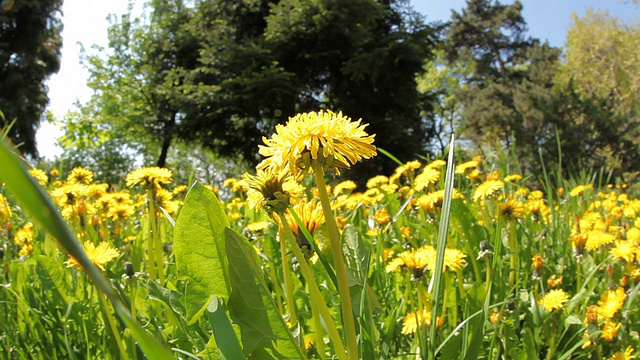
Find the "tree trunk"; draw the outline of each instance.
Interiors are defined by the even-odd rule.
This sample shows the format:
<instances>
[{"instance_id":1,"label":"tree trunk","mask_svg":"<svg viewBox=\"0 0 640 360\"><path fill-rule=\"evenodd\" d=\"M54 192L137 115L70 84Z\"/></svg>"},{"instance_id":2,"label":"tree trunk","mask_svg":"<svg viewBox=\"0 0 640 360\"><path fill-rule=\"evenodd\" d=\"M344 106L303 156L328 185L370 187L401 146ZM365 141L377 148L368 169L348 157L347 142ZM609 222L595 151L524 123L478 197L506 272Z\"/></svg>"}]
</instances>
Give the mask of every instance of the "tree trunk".
<instances>
[{"instance_id":1,"label":"tree trunk","mask_svg":"<svg viewBox=\"0 0 640 360\"><path fill-rule=\"evenodd\" d=\"M174 112L171 116L170 120L166 122L164 127L163 134L163 139L161 151L160 155L157 162L157 167L165 167L167 155L173 138L173 130L176 120L176 113Z\"/></svg>"}]
</instances>

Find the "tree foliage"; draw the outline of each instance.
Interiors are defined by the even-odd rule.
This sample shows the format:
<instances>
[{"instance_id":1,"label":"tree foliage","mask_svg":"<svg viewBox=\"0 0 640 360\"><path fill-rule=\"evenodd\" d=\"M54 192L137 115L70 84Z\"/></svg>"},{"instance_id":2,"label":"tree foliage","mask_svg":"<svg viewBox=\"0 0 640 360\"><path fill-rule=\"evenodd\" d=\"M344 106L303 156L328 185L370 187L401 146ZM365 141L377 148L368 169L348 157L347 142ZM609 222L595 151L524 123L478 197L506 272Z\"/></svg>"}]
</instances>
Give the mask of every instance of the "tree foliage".
<instances>
[{"instance_id":1,"label":"tree foliage","mask_svg":"<svg viewBox=\"0 0 640 360\"><path fill-rule=\"evenodd\" d=\"M20 148L23 153L36 157L37 153L35 134L48 101L47 92L44 82L49 76L59 70L62 41L60 35L62 28L60 17L62 0L26 0L22 1L4 1L0 10L0 108L8 121L16 120L8 135L17 144L21 144Z\"/></svg>"},{"instance_id":2,"label":"tree foliage","mask_svg":"<svg viewBox=\"0 0 640 360\"><path fill-rule=\"evenodd\" d=\"M92 77L90 83L96 94L86 106L89 121L107 124L109 131L130 136L132 147L138 142L157 151L158 165L164 165L164 155L173 140L201 145L223 156L241 156L249 162L257 161L257 146L263 137L271 134L275 125L300 112L323 109L339 110L355 119L362 118L369 132L379 134L376 143L403 160L425 152L427 139L432 135L420 115L421 104L415 78L432 52L434 33L405 1L359 0L355 2L328 0L302 1L188 1L172 0L153 0L142 17L125 16L113 24L110 31L111 53L88 58ZM359 168L362 177L390 169L395 165L389 160L381 157L367 169Z\"/></svg>"},{"instance_id":3,"label":"tree foliage","mask_svg":"<svg viewBox=\"0 0 640 360\"><path fill-rule=\"evenodd\" d=\"M554 74L561 51L526 35L526 23L522 15L522 4L517 1L509 5L487 0L469 0L461 13L453 12L445 46L446 57L450 64L463 64L470 70L462 81L466 85L456 91L456 96L462 105L460 132L478 147L515 147L518 159L533 165L536 161L535 150L554 138L553 129L549 121L553 96L552 91Z\"/></svg>"}]
</instances>

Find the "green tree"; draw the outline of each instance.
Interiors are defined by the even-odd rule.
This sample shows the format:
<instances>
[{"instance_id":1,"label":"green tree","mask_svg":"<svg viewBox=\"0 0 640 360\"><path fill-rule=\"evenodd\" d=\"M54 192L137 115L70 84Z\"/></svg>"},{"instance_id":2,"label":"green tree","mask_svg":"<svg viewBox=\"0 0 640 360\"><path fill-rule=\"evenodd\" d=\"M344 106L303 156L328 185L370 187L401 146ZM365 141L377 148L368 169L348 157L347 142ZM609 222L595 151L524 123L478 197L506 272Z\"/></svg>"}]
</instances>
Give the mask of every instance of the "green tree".
<instances>
[{"instance_id":1,"label":"green tree","mask_svg":"<svg viewBox=\"0 0 640 360\"><path fill-rule=\"evenodd\" d=\"M190 95L201 118L193 118L194 135L206 145L224 153L241 151L246 158L255 160L257 146L262 137L271 133L274 125L300 112L324 109L340 110L349 116L370 124L367 130L378 135L375 143L405 161L425 152L427 139L432 135L420 115L420 100L415 77L423 71L422 66L431 53L435 38L433 30L403 1L384 1L362 0L348 2L331 0L301 1L285 0L281 1L219 1L207 4L205 10L199 10L198 32L206 34L200 60L189 85ZM396 165L384 157L355 167L360 178L387 171Z\"/></svg>"},{"instance_id":2,"label":"green tree","mask_svg":"<svg viewBox=\"0 0 640 360\"><path fill-rule=\"evenodd\" d=\"M455 94L462 105L460 132L479 147L501 146L505 148L515 147L518 160L530 165L535 165L537 158L537 149L554 140L554 129L547 116L553 112L554 97L552 87L560 50L526 36L526 23L521 13L522 5L517 1L510 5L504 5L490 0L469 0L461 13L453 12L445 46L446 57L451 65L460 64L471 70L462 81L464 85Z\"/></svg>"},{"instance_id":3,"label":"green tree","mask_svg":"<svg viewBox=\"0 0 640 360\"><path fill-rule=\"evenodd\" d=\"M26 0L22 1L3 1L0 10L0 108L8 121L16 120L8 135L17 144L21 144L20 151L36 158L38 154L35 135L40 123L42 115L48 102L47 91L44 82L49 76L59 71L62 41L60 35L62 25L59 17L63 0Z\"/></svg>"}]
</instances>

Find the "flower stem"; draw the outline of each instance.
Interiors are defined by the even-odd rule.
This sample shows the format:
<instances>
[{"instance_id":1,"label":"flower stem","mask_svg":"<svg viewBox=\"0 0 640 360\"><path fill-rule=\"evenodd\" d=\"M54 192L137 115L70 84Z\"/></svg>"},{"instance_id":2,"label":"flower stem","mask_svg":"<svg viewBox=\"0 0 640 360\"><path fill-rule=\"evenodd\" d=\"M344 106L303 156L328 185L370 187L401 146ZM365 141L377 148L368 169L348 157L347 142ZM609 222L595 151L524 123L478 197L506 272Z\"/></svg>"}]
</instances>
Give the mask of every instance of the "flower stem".
<instances>
[{"instance_id":1,"label":"flower stem","mask_svg":"<svg viewBox=\"0 0 640 360\"><path fill-rule=\"evenodd\" d=\"M324 321L327 328L328 334L334 347L338 359L343 360L347 359L345 349L332 317L324 301L321 293L318 287L310 267L301 251L289 226L283 213L278 213L279 216L284 228L286 237L297 259L300 266L300 270L308 285L311 299L311 301L315 303Z\"/></svg>"},{"instance_id":2,"label":"flower stem","mask_svg":"<svg viewBox=\"0 0 640 360\"><path fill-rule=\"evenodd\" d=\"M346 269L340 238L336 221L332 211L324 179L324 170L322 166L314 161L313 166L315 177L322 205L331 244L331 248L333 257L341 303L341 307L347 350L350 359L358 359L358 354L355 323L354 319Z\"/></svg>"},{"instance_id":3,"label":"flower stem","mask_svg":"<svg viewBox=\"0 0 640 360\"><path fill-rule=\"evenodd\" d=\"M285 288L287 306L290 317L290 321L293 325L297 320L295 308L295 303L291 281L291 273L287 259L286 254L287 253L285 240L281 238L280 244L280 248L282 260L283 275Z\"/></svg>"}]
</instances>

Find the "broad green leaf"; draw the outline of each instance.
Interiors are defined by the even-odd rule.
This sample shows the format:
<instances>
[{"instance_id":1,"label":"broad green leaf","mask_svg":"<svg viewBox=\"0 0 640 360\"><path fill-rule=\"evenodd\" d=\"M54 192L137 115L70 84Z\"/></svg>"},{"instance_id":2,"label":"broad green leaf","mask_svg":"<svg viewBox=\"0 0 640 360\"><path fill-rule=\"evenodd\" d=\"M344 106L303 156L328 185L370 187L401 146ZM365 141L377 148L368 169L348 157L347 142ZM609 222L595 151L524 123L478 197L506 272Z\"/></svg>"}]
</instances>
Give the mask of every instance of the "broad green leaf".
<instances>
[{"instance_id":1,"label":"broad green leaf","mask_svg":"<svg viewBox=\"0 0 640 360\"><path fill-rule=\"evenodd\" d=\"M111 302L116 312L121 319L132 332L136 338L140 347L149 358L156 359L173 359L172 354L160 344L136 322L131 317L129 313L107 279L97 266L91 262L81 245L58 211L48 195L28 173L27 165L10 150L11 146L7 140L3 138L0 142L0 181L5 183L8 190L14 195L36 220L56 239L61 247L76 259L92 282Z\"/></svg>"},{"instance_id":2,"label":"broad green leaf","mask_svg":"<svg viewBox=\"0 0 640 360\"><path fill-rule=\"evenodd\" d=\"M305 359L304 355L280 314L264 280L261 275L261 269L257 261L257 255L252 245L241 235L230 229L226 230L226 245L229 264L229 277L231 284L231 293L228 306L233 321L240 326L244 353L246 358L255 359Z\"/></svg>"},{"instance_id":3,"label":"broad green leaf","mask_svg":"<svg viewBox=\"0 0 640 360\"><path fill-rule=\"evenodd\" d=\"M47 289L55 288L57 294L68 304L70 301L69 295L71 290L65 280L60 262L53 258L43 255L37 256L37 265L36 270L43 287Z\"/></svg>"},{"instance_id":4,"label":"broad green leaf","mask_svg":"<svg viewBox=\"0 0 640 360\"><path fill-rule=\"evenodd\" d=\"M226 214L219 201L213 192L199 183L195 183L186 196L184 204L176 221L173 246L176 259L176 264L180 278L186 282L186 287L184 291L187 310L187 319L189 324L193 324L203 314L212 298L216 296L227 298L229 294L227 267L227 260L225 255L224 230L229 224Z\"/></svg>"}]
</instances>

